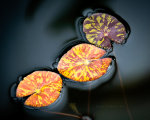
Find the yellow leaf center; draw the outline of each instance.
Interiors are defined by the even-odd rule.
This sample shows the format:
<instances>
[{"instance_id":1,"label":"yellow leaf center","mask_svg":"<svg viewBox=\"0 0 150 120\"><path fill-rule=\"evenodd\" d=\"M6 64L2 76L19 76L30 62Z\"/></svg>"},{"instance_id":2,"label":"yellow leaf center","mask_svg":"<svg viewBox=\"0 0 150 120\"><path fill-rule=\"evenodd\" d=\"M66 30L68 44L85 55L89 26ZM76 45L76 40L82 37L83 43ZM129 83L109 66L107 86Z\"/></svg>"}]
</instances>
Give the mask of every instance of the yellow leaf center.
<instances>
[{"instance_id":1,"label":"yellow leaf center","mask_svg":"<svg viewBox=\"0 0 150 120\"><path fill-rule=\"evenodd\" d=\"M108 36L108 33L106 32L105 31L104 36Z\"/></svg>"},{"instance_id":2,"label":"yellow leaf center","mask_svg":"<svg viewBox=\"0 0 150 120\"><path fill-rule=\"evenodd\" d=\"M84 65L89 65L90 63L90 61L86 59L85 61L84 59Z\"/></svg>"},{"instance_id":3,"label":"yellow leaf center","mask_svg":"<svg viewBox=\"0 0 150 120\"><path fill-rule=\"evenodd\" d=\"M41 91L40 89L36 89L35 92L35 93L39 94Z\"/></svg>"}]
</instances>

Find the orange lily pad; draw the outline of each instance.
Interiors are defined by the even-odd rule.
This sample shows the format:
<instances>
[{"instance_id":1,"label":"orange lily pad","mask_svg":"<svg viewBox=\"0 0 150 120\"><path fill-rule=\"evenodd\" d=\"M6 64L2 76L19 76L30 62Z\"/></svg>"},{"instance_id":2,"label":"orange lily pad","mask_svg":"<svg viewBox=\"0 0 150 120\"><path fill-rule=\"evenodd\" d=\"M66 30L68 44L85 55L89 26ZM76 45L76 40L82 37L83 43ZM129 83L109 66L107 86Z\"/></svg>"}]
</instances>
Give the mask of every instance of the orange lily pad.
<instances>
[{"instance_id":1,"label":"orange lily pad","mask_svg":"<svg viewBox=\"0 0 150 120\"><path fill-rule=\"evenodd\" d=\"M24 78L19 84L16 91L16 97L24 97L29 96L25 102L24 104L28 106L37 107L42 107L47 106L51 104L57 100L60 94L60 93L62 86L62 80L60 76L56 73L48 71L36 71L32 73L25 77Z\"/></svg>"},{"instance_id":2,"label":"orange lily pad","mask_svg":"<svg viewBox=\"0 0 150 120\"><path fill-rule=\"evenodd\" d=\"M112 58L100 58L106 54L106 51L93 45L84 43L82 44L80 44L73 47L65 54L63 55L58 64L58 66L57 68L60 74L61 74L67 78L68 78L75 81L83 82L95 80L99 78L106 73L109 66L112 60Z\"/></svg>"}]
</instances>

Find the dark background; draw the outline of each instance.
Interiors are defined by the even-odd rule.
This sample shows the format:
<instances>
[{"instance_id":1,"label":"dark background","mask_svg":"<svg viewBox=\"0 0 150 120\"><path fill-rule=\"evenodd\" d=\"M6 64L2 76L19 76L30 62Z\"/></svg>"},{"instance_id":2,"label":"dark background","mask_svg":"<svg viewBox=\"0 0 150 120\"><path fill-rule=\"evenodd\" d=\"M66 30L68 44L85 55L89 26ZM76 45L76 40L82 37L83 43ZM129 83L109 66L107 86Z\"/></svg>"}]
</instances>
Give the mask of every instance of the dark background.
<instances>
[{"instance_id":1,"label":"dark background","mask_svg":"<svg viewBox=\"0 0 150 120\"><path fill-rule=\"evenodd\" d=\"M149 0L90 0L92 1L82 0L1 0L0 5L0 109L1 117L20 119L39 119L37 118L33 118L27 114L13 103L11 101L9 97L9 90L11 85L17 80L18 76L31 71L40 67L44 68L46 67L50 67L56 56L64 46L63 46L66 41L77 37L75 30L75 19L82 15L82 11L87 8L98 8L103 7L111 9L127 21L131 28L131 33L127 42L125 45L114 45L114 51L116 55L118 65L123 82L128 102L129 108L134 120L150 120L150 65L149 61L150 57L150 18L150 4ZM110 82L91 91L90 113L95 117L95 120L131 120L126 109L126 105L124 101L122 91L118 77L118 71L114 78ZM68 89L68 102L62 112L77 114L69 107L69 103L75 103L80 113L87 113L88 91L81 91L72 89ZM49 120L72 120L75 118L61 116L48 117Z\"/></svg>"}]
</instances>

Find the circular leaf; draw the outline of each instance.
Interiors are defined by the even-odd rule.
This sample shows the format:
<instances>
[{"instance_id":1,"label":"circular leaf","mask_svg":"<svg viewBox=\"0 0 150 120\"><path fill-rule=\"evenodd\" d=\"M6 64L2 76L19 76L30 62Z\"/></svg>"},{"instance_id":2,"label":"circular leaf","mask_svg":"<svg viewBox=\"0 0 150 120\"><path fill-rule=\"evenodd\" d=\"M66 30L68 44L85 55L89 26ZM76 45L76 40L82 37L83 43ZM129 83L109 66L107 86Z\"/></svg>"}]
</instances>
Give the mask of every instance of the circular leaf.
<instances>
[{"instance_id":1,"label":"circular leaf","mask_svg":"<svg viewBox=\"0 0 150 120\"><path fill-rule=\"evenodd\" d=\"M19 84L16 91L16 96L19 97L24 97L29 96L25 102L25 106L26 105L34 107L40 107L47 106L54 102L59 97L62 86L62 80L59 75L53 72L45 71L36 71L25 77Z\"/></svg>"},{"instance_id":2,"label":"circular leaf","mask_svg":"<svg viewBox=\"0 0 150 120\"><path fill-rule=\"evenodd\" d=\"M87 44L81 44L77 45L70 50L64 55L63 55L58 64L58 69L59 73L68 78L76 81L83 82L95 80L99 78L106 73L109 66L112 60L111 58L101 58L106 52L106 51L93 45Z\"/></svg>"},{"instance_id":3,"label":"circular leaf","mask_svg":"<svg viewBox=\"0 0 150 120\"><path fill-rule=\"evenodd\" d=\"M91 43L96 45L97 46L104 48L109 49L111 48L111 44L110 40L114 41L115 43L120 44L125 40L126 32L125 26L117 19L115 17L105 13L95 13L85 19L83 23L83 31L86 35L87 40Z\"/></svg>"}]
</instances>

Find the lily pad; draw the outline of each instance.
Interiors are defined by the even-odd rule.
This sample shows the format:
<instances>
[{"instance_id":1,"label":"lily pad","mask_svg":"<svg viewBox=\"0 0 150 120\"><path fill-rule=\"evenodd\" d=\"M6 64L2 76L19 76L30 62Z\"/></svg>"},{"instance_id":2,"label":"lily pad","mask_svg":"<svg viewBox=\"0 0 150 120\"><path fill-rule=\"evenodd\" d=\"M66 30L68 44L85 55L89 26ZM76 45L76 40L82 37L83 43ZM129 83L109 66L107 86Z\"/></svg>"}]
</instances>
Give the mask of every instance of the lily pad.
<instances>
[{"instance_id":1,"label":"lily pad","mask_svg":"<svg viewBox=\"0 0 150 120\"><path fill-rule=\"evenodd\" d=\"M75 81L81 82L85 82L95 80L99 78L105 74L106 73L109 66L112 60L112 58L100 58L103 57L106 53L106 51L93 45L84 43L82 44L80 44L73 47L65 54L63 55L58 64L58 66L57 68L60 74L61 74L67 78L68 78Z\"/></svg>"},{"instance_id":2,"label":"lily pad","mask_svg":"<svg viewBox=\"0 0 150 120\"><path fill-rule=\"evenodd\" d=\"M110 49L112 47L111 42L112 41L118 44L124 43L127 32L126 34L126 31L125 26L116 18L115 17L105 13L95 13L85 19L83 23L83 31L86 35L86 39L91 43L99 47L105 48L106 49Z\"/></svg>"},{"instance_id":3,"label":"lily pad","mask_svg":"<svg viewBox=\"0 0 150 120\"><path fill-rule=\"evenodd\" d=\"M32 73L25 77L24 78L19 84L16 91L16 97L21 98L19 97L24 97L28 96L24 104L28 106L35 107L42 107L47 106L51 104L57 100L60 94L60 93L62 86L62 80L60 76L56 73L48 71L36 71Z\"/></svg>"}]
</instances>

